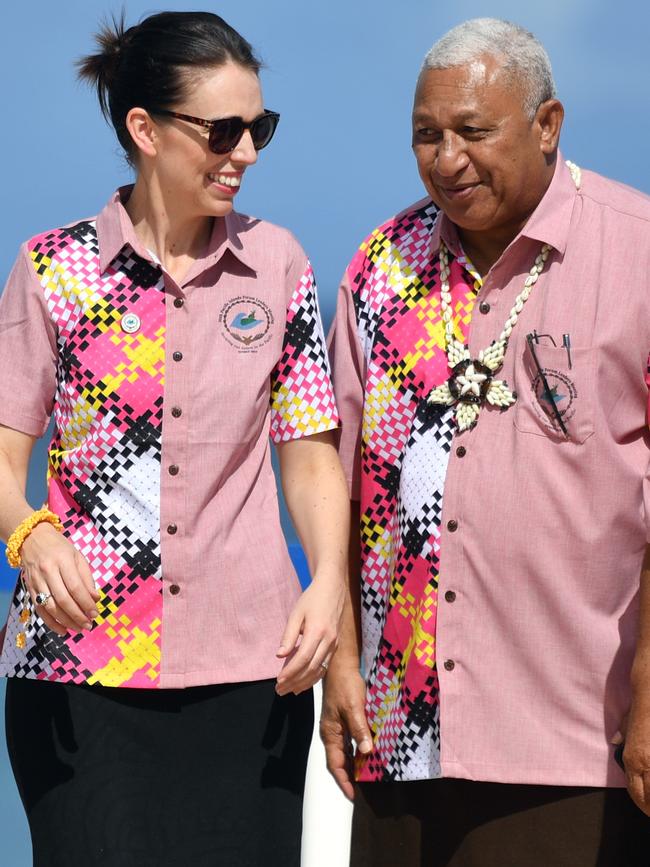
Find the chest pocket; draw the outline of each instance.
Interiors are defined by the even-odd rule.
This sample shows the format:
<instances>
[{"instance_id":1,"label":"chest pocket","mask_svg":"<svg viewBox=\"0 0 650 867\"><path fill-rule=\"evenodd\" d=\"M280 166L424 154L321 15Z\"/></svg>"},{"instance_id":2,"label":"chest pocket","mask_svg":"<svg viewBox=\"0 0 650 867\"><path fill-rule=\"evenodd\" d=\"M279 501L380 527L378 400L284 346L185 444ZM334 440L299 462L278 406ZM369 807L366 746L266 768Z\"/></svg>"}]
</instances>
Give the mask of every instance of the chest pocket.
<instances>
[{"instance_id":1,"label":"chest pocket","mask_svg":"<svg viewBox=\"0 0 650 867\"><path fill-rule=\"evenodd\" d=\"M521 432L579 444L584 443L594 431L594 407L597 369L595 348L571 348L571 365L565 348L539 344L534 348L540 370L535 363L529 346L526 344L515 374L517 397L514 416L515 427ZM566 429L566 435L562 428L559 418Z\"/></svg>"}]
</instances>

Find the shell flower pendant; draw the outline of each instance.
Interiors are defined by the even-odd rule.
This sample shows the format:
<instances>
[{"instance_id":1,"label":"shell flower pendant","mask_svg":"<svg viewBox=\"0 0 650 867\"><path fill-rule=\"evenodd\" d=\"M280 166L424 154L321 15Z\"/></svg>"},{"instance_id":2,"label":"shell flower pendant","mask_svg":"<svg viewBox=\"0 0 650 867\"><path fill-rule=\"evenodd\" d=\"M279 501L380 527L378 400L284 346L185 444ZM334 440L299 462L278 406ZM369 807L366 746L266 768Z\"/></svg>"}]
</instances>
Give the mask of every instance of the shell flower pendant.
<instances>
[{"instance_id":1,"label":"shell flower pendant","mask_svg":"<svg viewBox=\"0 0 650 867\"><path fill-rule=\"evenodd\" d=\"M454 419L460 431L468 430L476 424L481 409L486 401L494 406L506 409L514 403L516 398L505 382L492 378L503 362L506 349L506 340L496 341L480 352L477 359L471 359L468 347L454 339L448 347L448 357L452 372L448 381L432 390L428 397L428 402L450 406L456 404Z\"/></svg>"}]
</instances>

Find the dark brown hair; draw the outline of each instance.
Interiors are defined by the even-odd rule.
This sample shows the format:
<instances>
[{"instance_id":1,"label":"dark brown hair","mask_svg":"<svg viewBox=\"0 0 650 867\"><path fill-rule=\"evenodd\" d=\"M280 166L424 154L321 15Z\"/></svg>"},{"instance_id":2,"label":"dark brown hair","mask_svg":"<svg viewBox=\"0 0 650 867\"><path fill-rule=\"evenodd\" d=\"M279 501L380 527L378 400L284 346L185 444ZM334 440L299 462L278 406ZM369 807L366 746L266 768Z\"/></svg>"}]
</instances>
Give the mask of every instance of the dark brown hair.
<instances>
[{"instance_id":1,"label":"dark brown hair","mask_svg":"<svg viewBox=\"0 0 650 867\"><path fill-rule=\"evenodd\" d=\"M261 64L249 43L220 17L209 12L164 12L150 16L134 26L126 28L123 11L121 16L105 23L95 38L99 51L81 58L77 63L79 78L95 86L103 115L114 127L117 137L131 163L135 152L134 145L126 126L126 117L132 107L141 107L152 113L177 106L185 96L193 75L203 69L217 68L231 61L258 74Z\"/></svg>"}]
</instances>

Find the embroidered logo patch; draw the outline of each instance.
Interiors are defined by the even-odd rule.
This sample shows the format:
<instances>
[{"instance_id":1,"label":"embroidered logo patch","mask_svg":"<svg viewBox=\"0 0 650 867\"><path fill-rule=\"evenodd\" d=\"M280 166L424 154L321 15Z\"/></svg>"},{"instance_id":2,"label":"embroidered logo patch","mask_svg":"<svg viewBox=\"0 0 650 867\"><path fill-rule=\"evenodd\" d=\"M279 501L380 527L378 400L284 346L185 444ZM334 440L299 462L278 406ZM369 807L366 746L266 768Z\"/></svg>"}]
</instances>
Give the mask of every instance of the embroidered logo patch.
<instances>
[{"instance_id":1,"label":"embroidered logo patch","mask_svg":"<svg viewBox=\"0 0 650 867\"><path fill-rule=\"evenodd\" d=\"M273 314L268 306L258 299L250 296L240 296L230 300L222 307L219 317L223 335L230 344L243 352L254 352L268 342L271 336L271 327L274 322Z\"/></svg>"},{"instance_id":2,"label":"embroidered logo patch","mask_svg":"<svg viewBox=\"0 0 650 867\"><path fill-rule=\"evenodd\" d=\"M542 368L543 375L537 374L532 383L532 389L534 396L533 405L538 414L546 423L550 423L554 430L559 430L559 426L556 413L561 417L565 425L575 415L578 393L575 384L566 374L551 368Z\"/></svg>"}]
</instances>

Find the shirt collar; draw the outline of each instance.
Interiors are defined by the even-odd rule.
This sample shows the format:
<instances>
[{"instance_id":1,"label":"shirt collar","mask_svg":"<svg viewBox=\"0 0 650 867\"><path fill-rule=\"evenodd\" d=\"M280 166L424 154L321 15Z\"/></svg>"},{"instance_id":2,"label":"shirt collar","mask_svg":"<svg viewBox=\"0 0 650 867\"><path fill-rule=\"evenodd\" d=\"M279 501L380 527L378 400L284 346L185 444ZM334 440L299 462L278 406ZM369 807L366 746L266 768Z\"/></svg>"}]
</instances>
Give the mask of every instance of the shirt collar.
<instances>
[{"instance_id":1,"label":"shirt collar","mask_svg":"<svg viewBox=\"0 0 650 867\"><path fill-rule=\"evenodd\" d=\"M570 172L559 150L556 165L552 180L540 202L519 234L510 244L514 244L521 237L525 237L548 244L562 254L565 252L573 209L578 192ZM454 257L463 255L457 228L441 211L432 233L432 253L438 253L441 238Z\"/></svg>"},{"instance_id":2,"label":"shirt collar","mask_svg":"<svg viewBox=\"0 0 650 867\"><path fill-rule=\"evenodd\" d=\"M131 193L134 185L128 185L118 189L97 217L97 228L100 268L103 273L127 244L136 254L148 261L154 261L150 252L146 249L138 238L124 205ZM215 218L211 236L205 253L198 258L190 273L196 276L220 260L226 251L229 251L247 267L254 271L256 269L249 254L245 252L242 236L249 227L251 220L233 212L222 218Z\"/></svg>"},{"instance_id":3,"label":"shirt collar","mask_svg":"<svg viewBox=\"0 0 650 867\"><path fill-rule=\"evenodd\" d=\"M542 199L522 230L520 235L549 245L561 254L565 252L568 238L572 213L578 192L570 172L560 151L558 151L556 166L552 181Z\"/></svg>"}]
</instances>

